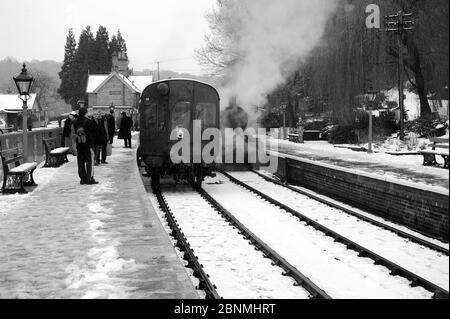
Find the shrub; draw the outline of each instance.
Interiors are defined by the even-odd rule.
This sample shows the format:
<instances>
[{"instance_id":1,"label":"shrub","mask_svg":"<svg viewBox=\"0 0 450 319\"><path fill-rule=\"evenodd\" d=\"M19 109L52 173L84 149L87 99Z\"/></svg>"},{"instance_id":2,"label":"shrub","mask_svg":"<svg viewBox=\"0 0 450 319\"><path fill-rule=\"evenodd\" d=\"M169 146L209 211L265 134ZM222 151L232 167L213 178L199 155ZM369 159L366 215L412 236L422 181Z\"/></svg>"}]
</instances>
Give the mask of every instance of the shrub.
<instances>
[{"instance_id":1,"label":"shrub","mask_svg":"<svg viewBox=\"0 0 450 319\"><path fill-rule=\"evenodd\" d=\"M406 131L413 132L417 134L421 137L429 138L430 137L438 137L444 135L448 127L447 123L439 119L421 118L417 119L417 120L405 123L405 127Z\"/></svg>"}]
</instances>

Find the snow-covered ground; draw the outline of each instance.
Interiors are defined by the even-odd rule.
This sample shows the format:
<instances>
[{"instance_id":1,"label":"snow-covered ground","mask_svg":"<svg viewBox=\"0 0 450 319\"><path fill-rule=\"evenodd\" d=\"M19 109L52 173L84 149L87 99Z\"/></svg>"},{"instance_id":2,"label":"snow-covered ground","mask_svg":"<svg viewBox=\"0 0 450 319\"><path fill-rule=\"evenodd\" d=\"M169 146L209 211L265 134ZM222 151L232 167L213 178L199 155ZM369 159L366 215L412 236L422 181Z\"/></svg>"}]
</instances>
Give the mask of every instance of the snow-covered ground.
<instances>
[{"instance_id":1,"label":"snow-covered ground","mask_svg":"<svg viewBox=\"0 0 450 319\"><path fill-rule=\"evenodd\" d=\"M271 183L254 173L250 172L232 172L231 175L241 181L270 196L280 202L308 217L318 222L328 228L384 257L401 266L447 290L449 289L449 257L443 254L409 241L391 232L357 218L343 211L339 210L318 202L312 199L281 186Z\"/></svg>"},{"instance_id":2,"label":"snow-covered ground","mask_svg":"<svg viewBox=\"0 0 450 319\"><path fill-rule=\"evenodd\" d=\"M209 276L212 283L216 285L218 294L227 299L307 299L309 294L304 288L295 286L293 278L282 276L283 269L271 265L271 260L263 257L262 253L258 251L223 218L196 192L189 187L178 186L177 189L164 190L164 195L173 214L204 269ZM151 194L154 207L158 207L156 197ZM160 217L163 213L159 209Z\"/></svg>"},{"instance_id":3,"label":"snow-covered ground","mask_svg":"<svg viewBox=\"0 0 450 319\"><path fill-rule=\"evenodd\" d=\"M418 185L426 185L434 188L440 191L445 190L448 194L449 186L449 177L448 170L438 167L433 167L423 166L423 156L419 155L410 155L396 156L383 153L374 153L370 154L363 152L356 152L349 149L337 148L325 141L318 141L306 142L302 144L281 140L275 140L278 144L278 151L303 158L343 167L380 177L388 177L395 180L412 182ZM443 159L437 157L438 162L443 163Z\"/></svg>"},{"instance_id":4,"label":"snow-covered ground","mask_svg":"<svg viewBox=\"0 0 450 319\"><path fill-rule=\"evenodd\" d=\"M140 180L139 175L134 174L135 163L134 150L123 149L123 141L115 140L113 155L107 159L109 164L95 167L95 178L101 183L97 185L79 185L76 157L69 155L69 162L58 168L42 168L42 162L35 172L35 179L39 186L27 194L0 195L0 298L158 298L192 297L196 296L193 286L186 275L186 287L182 281L183 267L176 268L179 262L178 257L172 251L163 228L153 223L153 217L147 216L151 203L142 200L140 190L136 182ZM163 252L162 246L170 249Z\"/></svg>"},{"instance_id":5,"label":"snow-covered ground","mask_svg":"<svg viewBox=\"0 0 450 319\"><path fill-rule=\"evenodd\" d=\"M390 271L384 267L375 265L372 259L359 257L357 252L348 249L342 244L337 243L331 238L299 221L296 217L260 199L256 196L233 184L222 175L218 174L217 178L209 179L205 182L204 189L254 233L295 267L309 278L331 296L335 298L349 298L353 299L376 298L388 299L393 298L406 298L411 299L432 297L432 293L420 287L411 287L409 281L404 278L390 275Z\"/></svg>"}]
</instances>

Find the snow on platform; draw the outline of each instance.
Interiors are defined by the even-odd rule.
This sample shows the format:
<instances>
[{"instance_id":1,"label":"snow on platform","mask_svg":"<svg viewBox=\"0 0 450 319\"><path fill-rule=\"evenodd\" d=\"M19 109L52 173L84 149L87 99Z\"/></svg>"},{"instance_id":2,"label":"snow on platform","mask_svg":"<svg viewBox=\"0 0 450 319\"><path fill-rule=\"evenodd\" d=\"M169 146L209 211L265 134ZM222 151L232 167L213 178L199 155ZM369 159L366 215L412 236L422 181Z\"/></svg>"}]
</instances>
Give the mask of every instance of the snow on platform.
<instances>
[{"instance_id":1,"label":"snow on platform","mask_svg":"<svg viewBox=\"0 0 450 319\"><path fill-rule=\"evenodd\" d=\"M410 155L396 156L383 153L376 153L370 154L362 152L356 152L349 149L341 148L337 148L325 141L317 141L307 142L300 144L282 140L277 140L278 144L278 152L298 157L333 165L339 167L347 168L365 175L385 178L399 183L406 182L415 184L419 188L425 187L428 190L433 189L439 192L446 192L448 195L449 187L449 177L448 170L441 167L435 167L423 166L423 156L419 155ZM437 157L437 161L443 164L443 159Z\"/></svg>"},{"instance_id":2,"label":"snow on platform","mask_svg":"<svg viewBox=\"0 0 450 319\"><path fill-rule=\"evenodd\" d=\"M135 159L135 150L125 149L121 141L115 142L112 156L107 159L109 164L95 167L95 177L100 183L96 185L79 185L76 157L69 156L69 162L58 168L42 168L42 162L35 173L35 179L39 186L27 194L0 195L0 298L199 298L186 270L183 266L153 208L140 178Z\"/></svg>"}]
</instances>

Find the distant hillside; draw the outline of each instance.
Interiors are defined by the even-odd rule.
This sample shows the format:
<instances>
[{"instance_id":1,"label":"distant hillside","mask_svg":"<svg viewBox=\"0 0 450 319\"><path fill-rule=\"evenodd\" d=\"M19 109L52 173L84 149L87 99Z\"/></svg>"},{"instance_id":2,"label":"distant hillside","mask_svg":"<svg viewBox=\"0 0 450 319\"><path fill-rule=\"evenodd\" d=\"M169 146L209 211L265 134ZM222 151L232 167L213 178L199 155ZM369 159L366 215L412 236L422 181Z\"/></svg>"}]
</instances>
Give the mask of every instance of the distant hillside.
<instances>
[{"instance_id":1,"label":"distant hillside","mask_svg":"<svg viewBox=\"0 0 450 319\"><path fill-rule=\"evenodd\" d=\"M71 110L71 106L67 104L62 100L57 92L60 82L58 74L61 69L62 63L50 60L43 61L33 60L31 61L25 61L28 70L36 79L35 90L39 92L38 97L40 103L42 107L47 107L50 118L55 118L60 114L66 113ZM0 93L8 93L9 90L12 93L17 93L17 89L14 83L13 78L21 72L23 62L19 62L14 58L8 57L0 61Z\"/></svg>"},{"instance_id":2,"label":"distant hillside","mask_svg":"<svg viewBox=\"0 0 450 319\"><path fill-rule=\"evenodd\" d=\"M5 93L9 88L15 92L16 89L12 78L20 73L22 66L23 62L19 61L12 57L8 57L0 61L0 93ZM52 82L58 86L60 82L58 74L61 69L62 63L50 60L43 61L33 60L31 61L25 61L28 70L33 73L37 71L46 74L52 78Z\"/></svg>"}]
</instances>

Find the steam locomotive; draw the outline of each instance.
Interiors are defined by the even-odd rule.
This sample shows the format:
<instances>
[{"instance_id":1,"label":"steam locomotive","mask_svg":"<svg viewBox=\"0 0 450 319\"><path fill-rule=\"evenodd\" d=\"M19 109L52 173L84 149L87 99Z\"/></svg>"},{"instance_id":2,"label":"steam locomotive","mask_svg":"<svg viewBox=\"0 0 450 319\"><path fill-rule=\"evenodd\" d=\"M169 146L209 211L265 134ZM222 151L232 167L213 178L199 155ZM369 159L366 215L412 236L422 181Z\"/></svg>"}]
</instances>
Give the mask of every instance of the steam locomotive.
<instances>
[{"instance_id":1,"label":"steam locomotive","mask_svg":"<svg viewBox=\"0 0 450 319\"><path fill-rule=\"evenodd\" d=\"M190 149L193 150L193 122L200 119L202 132L208 128L220 128L220 99L217 90L208 84L188 79L170 79L152 83L142 93L139 106L140 120L140 145L137 151L137 158L139 167L143 163L151 180L154 191L160 191L160 179L166 175L172 176L176 182L185 180L200 188L205 176L212 176L212 166L204 163L194 163L193 156L195 156L191 150L189 162L174 163L171 159L170 152L174 144L179 141L170 139L171 133L175 130L181 132L188 132L190 137ZM210 141L201 141L201 148Z\"/></svg>"}]
</instances>

